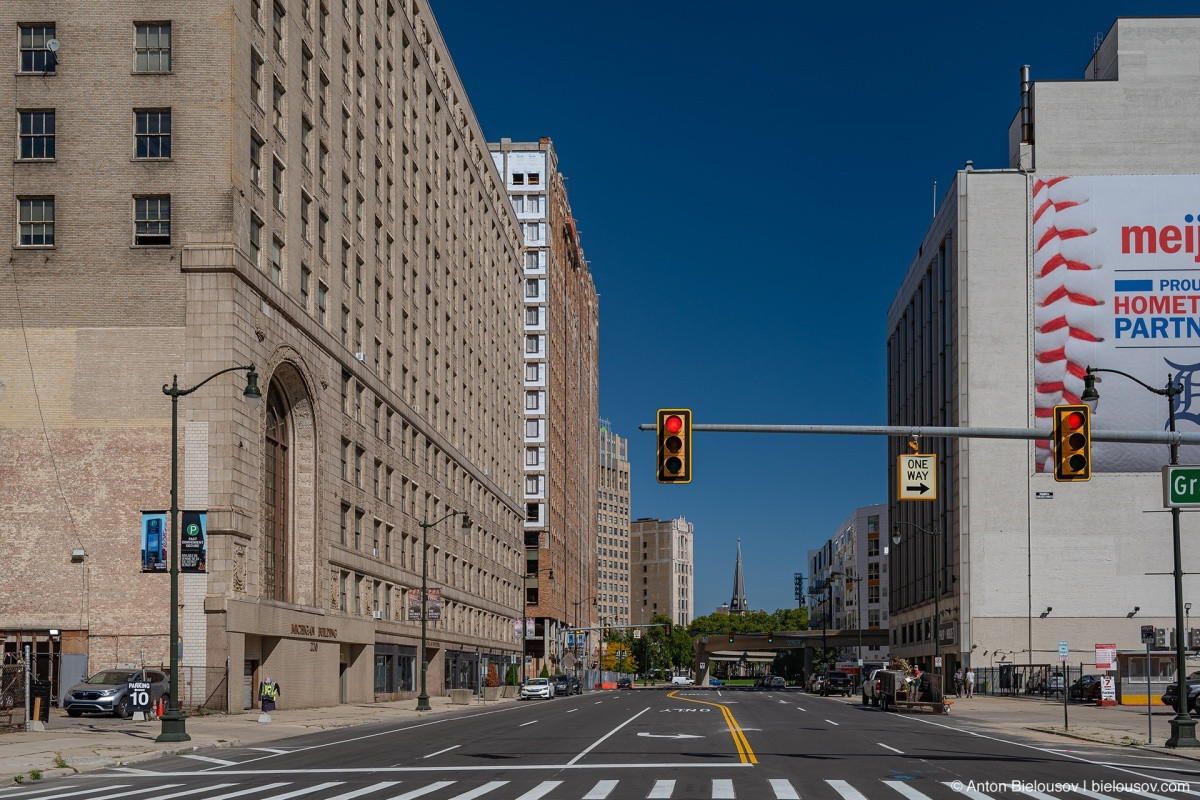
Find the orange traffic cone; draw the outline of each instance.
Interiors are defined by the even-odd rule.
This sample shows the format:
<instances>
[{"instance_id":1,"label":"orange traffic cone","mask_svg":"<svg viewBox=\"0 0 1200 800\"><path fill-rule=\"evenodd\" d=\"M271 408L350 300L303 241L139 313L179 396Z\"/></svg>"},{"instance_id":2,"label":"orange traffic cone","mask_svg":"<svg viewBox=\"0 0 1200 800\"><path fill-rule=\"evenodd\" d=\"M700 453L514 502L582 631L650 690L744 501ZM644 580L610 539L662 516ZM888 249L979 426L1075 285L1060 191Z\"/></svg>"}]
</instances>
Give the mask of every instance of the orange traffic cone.
<instances>
[{"instance_id":1,"label":"orange traffic cone","mask_svg":"<svg viewBox=\"0 0 1200 800\"><path fill-rule=\"evenodd\" d=\"M164 713L164 704L163 699L164 698L160 697L157 702L155 708L155 714L157 718L161 718Z\"/></svg>"}]
</instances>

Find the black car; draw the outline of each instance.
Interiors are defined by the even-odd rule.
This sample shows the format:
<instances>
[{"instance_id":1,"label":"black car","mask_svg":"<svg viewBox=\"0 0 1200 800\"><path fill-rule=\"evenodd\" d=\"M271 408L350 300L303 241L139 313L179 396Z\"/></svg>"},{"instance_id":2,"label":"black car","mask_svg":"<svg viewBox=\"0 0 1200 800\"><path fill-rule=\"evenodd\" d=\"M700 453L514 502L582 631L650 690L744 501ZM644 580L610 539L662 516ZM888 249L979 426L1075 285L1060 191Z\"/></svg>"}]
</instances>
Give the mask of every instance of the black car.
<instances>
[{"instance_id":1,"label":"black car","mask_svg":"<svg viewBox=\"0 0 1200 800\"><path fill-rule=\"evenodd\" d=\"M1084 675L1072 682L1068 690L1068 699L1092 702L1099 702L1101 695L1101 681L1099 676L1093 675Z\"/></svg>"},{"instance_id":2,"label":"black car","mask_svg":"<svg viewBox=\"0 0 1200 800\"><path fill-rule=\"evenodd\" d=\"M618 689L632 689L633 685L632 680L628 677L621 677L616 684Z\"/></svg>"},{"instance_id":3,"label":"black car","mask_svg":"<svg viewBox=\"0 0 1200 800\"><path fill-rule=\"evenodd\" d=\"M561 674L552 677L551 680L554 686L556 696L561 695L581 694L582 690L580 681L574 677Z\"/></svg>"},{"instance_id":4,"label":"black car","mask_svg":"<svg viewBox=\"0 0 1200 800\"><path fill-rule=\"evenodd\" d=\"M1188 701L1188 708L1191 713L1200 713L1198 706L1200 699L1200 680L1191 679L1198 673L1192 673L1187 681ZM1172 707L1178 714L1178 686L1176 682L1172 682L1167 687L1161 698L1162 704Z\"/></svg>"}]
</instances>

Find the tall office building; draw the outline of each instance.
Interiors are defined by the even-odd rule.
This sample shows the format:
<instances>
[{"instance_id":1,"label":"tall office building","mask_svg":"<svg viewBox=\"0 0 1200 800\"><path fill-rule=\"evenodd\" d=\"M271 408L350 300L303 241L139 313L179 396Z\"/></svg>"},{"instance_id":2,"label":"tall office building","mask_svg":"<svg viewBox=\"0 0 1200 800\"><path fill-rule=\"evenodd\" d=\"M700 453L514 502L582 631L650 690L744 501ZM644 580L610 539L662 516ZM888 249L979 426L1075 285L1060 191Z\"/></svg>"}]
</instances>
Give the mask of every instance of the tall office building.
<instances>
[{"instance_id":1,"label":"tall office building","mask_svg":"<svg viewBox=\"0 0 1200 800\"><path fill-rule=\"evenodd\" d=\"M535 142L517 144L508 139L488 145L520 224L524 244L522 281L524 345L523 382L525 605L533 630L525 649L534 671L545 663L557 670L566 653L567 634L580 610L596 595L596 513L599 472L598 439L598 296L584 255L553 145L547 137Z\"/></svg>"},{"instance_id":2,"label":"tall office building","mask_svg":"<svg viewBox=\"0 0 1200 800\"><path fill-rule=\"evenodd\" d=\"M1121 371L1157 389L1169 374L1190 386L1200 358L1194 302L1197 242L1194 218L1200 186L1200 86L1194 78L1200 18L1119 18L1100 43L1080 80L1012 81L1016 112L1008 131L1010 161L1003 169L960 169L918 247L888 314L889 424L1050 430L1053 405L1080 400L1088 366ZM1173 570L1172 524L1163 510L1162 466L1169 460L1168 445L1096 441L1090 482L1055 483L1049 442L1018 439L922 438L922 450L939 456L936 501L894 503L890 516L903 522L901 543L890 548L893 653L926 662L939 649L950 672L958 662L984 668L1004 663L1031 666L1056 664L1061 641L1071 664L1092 659L1097 643L1115 644L1119 653L1144 654L1139 628L1174 629L1176 595L1166 574ZM1103 400L1092 417L1093 431L1164 431L1169 402L1123 376L1101 372L1096 386ZM1144 655L1119 656L1123 700L1146 703L1138 688ZM1200 419L1180 404L1176 427L1194 434ZM1200 581L1184 561L1183 597L1195 597ZM1174 674L1173 654L1164 654L1152 675ZM1194 448L1184 446L1181 463L1196 463ZM893 438L893 457L908 444Z\"/></svg>"},{"instance_id":3,"label":"tall office building","mask_svg":"<svg viewBox=\"0 0 1200 800\"><path fill-rule=\"evenodd\" d=\"M429 658L429 691L477 684L486 660L503 667L517 652L513 631L521 583L521 242L518 223L426 0L169 0L153 4L13 0L0 5L0 20L17 44L0 53L14 79L0 94L7 112L1 130L17 156L3 167L10 190L0 204L16 225L0 291L0 450L10 455L1 469L0 549L11 591L0 594L0 619L6 652L32 640L67 686L84 672L124 662L168 661L172 408L163 384L198 389L178 399L179 503L185 537L181 581L182 703L240 709L254 704L260 675L274 675L296 707L401 697L415 692L422 654ZM420 654L419 589L425 564L433 598L427 653ZM224 369L256 368L264 403L255 409L242 401L245 370L207 380Z\"/></svg>"},{"instance_id":4,"label":"tall office building","mask_svg":"<svg viewBox=\"0 0 1200 800\"><path fill-rule=\"evenodd\" d=\"M599 431L600 478L597 516L598 520L597 560L598 572L595 612L616 625L630 625L630 464L628 454L628 440L616 434L607 420L601 420Z\"/></svg>"},{"instance_id":5,"label":"tall office building","mask_svg":"<svg viewBox=\"0 0 1200 800\"><path fill-rule=\"evenodd\" d=\"M686 627L694 618L694 525L682 517L669 520L639 518L631 523L630 544L631 624L648 624L654 615L666 615L675 624Z\"/></svg>"}]
</instances>

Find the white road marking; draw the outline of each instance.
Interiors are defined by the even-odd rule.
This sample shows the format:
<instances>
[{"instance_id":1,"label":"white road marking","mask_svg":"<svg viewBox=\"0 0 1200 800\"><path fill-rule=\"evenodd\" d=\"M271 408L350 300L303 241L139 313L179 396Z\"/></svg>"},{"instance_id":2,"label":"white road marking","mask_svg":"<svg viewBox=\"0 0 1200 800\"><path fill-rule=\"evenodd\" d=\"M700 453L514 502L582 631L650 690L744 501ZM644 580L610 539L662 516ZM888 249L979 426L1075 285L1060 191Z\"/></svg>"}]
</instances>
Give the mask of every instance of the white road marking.
<instances>
[{"instance_id":1,"label":"white road marking","mask_svg":"<svg viewBox=\"0 0 1200 800\"><path fill-rule=\"evenodd\" d=\"M593 788L584 796L583 800L606 800L612 791L618 784L618 780L602 780L597 782Z\"/></svg>"},{"instance_id":2,"label":"white road marking","mask_svg":"<svg viewBox=\"0 0 1200 800\"><path fill-rule=\"evenodd\" d=\"M534 724L538 722L538 720L533 720L528 722L520 724L518 727L523 727Z\"/></svg>"},{"instance_id":3,"label":"white road marking","mask_svg":"<svg viewBox=\"0 0 1200 800\"><path fill-rule=\"evenodd\" d=\"M800 800L798 794L788 779L770 779L769 782L775 794L776 800Z\"/></svg>"},{"instance_id":4,"label":"white road marking","mask_svg":"<svg viewBox=\"0 0 1200 800\"><path fill-rule=\"evenodd\" d=\"M248 748L257 751L265 752L279 755L284 754L291 752L290 750L282 749L268 748L264 748L261 747L257 748Z\"/></svg>"},{"instance_id":5,"label":"white road marking","mask_svg":"<svg viewBox=\"0 0 1200 800\"><path fill-rule=\"evenodd\" d=\"M1024 794L1037 800L1056 800L1058 799L1038 791L1030 789L1019 790Z\"/></svg>"},{"instance_id":6,"label":"white road marking","mask_svg":"<svg viewBox=\"0 0 1200 800\"><path fill-rule=\"evenodd\" d=\"M634 721L640 716L651 709L647 707L631 717L610 731L587 747L568 763L568 765L574 765L591 751L602 743L608 738L615 734L622 728Z\"/></svg>"},{"instance_id":7,"label":"white road marking","mask_svg":"<svg viewBox=\"0 0 1200 800\"><path fill-rule=\"evenodd\" d=\"M995 800L990 796L985 794L968 788L960 782L957 781L953 782L943 782L943 784L956 791L974 800Z\"/></svg>"},{"instance_id":8,"label":"white road marking","mask_svg":"<svg viewBox=\"0 0 1200 800\"><path fill-rule=\"evenodd\" d=\"M1094 799L1095 800L1117 800L1108 795L1077 788L1075 792Z\"/></svg>"},{"instance_id":9,"label":"white road marking","mask_svg":"<svg viewBox=\"0 0 1200 800\"><path fill-rule=\"evenodd\" d=\"M826 780L825 782L846 800L867 800L867 798L855 789L850 786L848 782L840 780Z\"/></svg>"},{"instance_id":10,"label":"white road marking","mask_svg":"<svg viewBox=\"0 0 1200 800\"><path fill-rule=\"evenodd\" d=\"M828 719L825 720L825 721L835 726L840 726L840 724Z\"/></svg>"},{"instance_id":11,"label":"white road marking","mask_svg":"<svg viewBox=\"0 0 1200 800\"><path fill-rule=\"evenodd\" d=\"M196 760L217 764L223 766L231 766L237 764L238 762L190 754L184 754L183 757Z\"/></svg>"},{"instance_id":12,"label":"white road marking","mask_svg":"<svg viewBox=\"0 0 1200 800\"><path fill-rule=\"evenodd\" d=\"M563 782L561 781L545 781L524 794L514 800L536 800L548 794Z\"/></svg>"},{"instance_id":13,"label":"white road marking","mask_svg":"<svg viewBox=\"0 0 1200 800\"><path fill-rule=\"evenodd\" d=\"M424 756L421 758L426 759L448 752L462 746L457 744Z\"/></svg>"},{"instance_id":14,"label":"white road marking","mask_svg":"<svg viewBox=\"0 0 1200 800\"><path fill-rule=\"evenodd\" d=\"M492 791L507 784L507 781L492 781L481 786L464 793L456 795L448 800L472 800Z\"/></svg>"},{"instance_id":15,"label":"white road marking","mask_svg":"<svg viewBox=\"0 0 1200 800\"><path fill-rule=\"evenodd\" d=\"M77 797L98 792L124 788L129 785L116 785L113 786L94 788L65 793L56 794L51 797L41 798L38 800L53 800L53 798L73 797ZM45 793L55 791L62 787L57 786L25 792L21 794L22 799ZM10 786L0 790L5 795L15 792L26 787L16 786Z\"/></svg>"},{"instance_id":16,"label":"white road marking","mask_svg":"<svg viewBox=\"0 0 1200 800\"><path fill-rule=\"evenodd\" d=\"M206 800L232 800L232 798L238 797L256 792L269 790L288 785L286 782L280 782L236 791L210 798L206 798Z\"/></svg>"},{"instance_id":17,"label":"white road marking","mask_svg":"<svg viewBox=\"0 0 1200 800\"><path fill-rule=\"evenodd\" d=\"M567 713L573 713L578 709L573 708L567 711Z\"/></svg>"},{"instance_id":18,"label":"white road marking","mask_svg":"<svg viewBox=\"0 0 1200 800\"><path fill-rule=\"evenodd\" d=\"M806 713L806 709L802 707L797 706L796 708L801 711Z\"/></svg>"},{"instance_id":19,"label":"white road marking","mask_svg":"<svg viewBox=\"0 0 1200 800\"><path fill-rule=\"evenodd\" d=\"M885 748L890 750L898 754L903 754L902 751L889 745L879 742L878 745Z\"/></svg>"},{"instance_id":20,"label":"white road marking","mask_svg":"<svg viewBox=\"0 0 1200 800\"><path fill-rule=\"evenodd\" d=\"M674 792L675 780L657 780L651 791L647 796L647 800L669 800Z\"/></svg>"},{"instance_id":21,"label":"white road marking","mask_svg":"<svg viewBox=\"0 0 1200 800\"><path fill-rule=\"evenodd\" d=\"M362 795L393 786L400 782L394 781L381 782L362 788L327 798L327 800L351 800Z\"/></svg>"},{"instance_id":22,"label":"white road marking","mask_svg":"<svg viewBox=\"0 0 1200 800\"><path fill-rule=\"evenodd\" d=\"M909 785L902 781L882 781L887 785L902 795L910 800L929 800L928 795L916 790Z\"/></svg>"},{"instance_id":23,"label":"white road marking","mask_svg":"<svg viewBox=\"0 0 1200 800\"><path fill-rule=\"evenodd\" d=\"M264 798L264 800L288 800L289 798L301 796L336 786L341 785L343 781L336 781L334 782L327 782L313 786L299 789L279 795L275 795L268 798Z\"/></svg>"},{"instance_id":24,"label":"white road marking","mask_svg":"<svg viewBox=\"0 0 1200 800\"><path fill-rule=\"evenodd\" d=\"M439 790L444 787L452 785L455 781L439 781L424 787L391 798L388 800L410 800Z\"/></svg>"},{"instance_id":25,"label":"white road marking","mask_svg":"<svg viewBox=\"0 0 1200 800\"><path fill-rule=\"evenodd\" d=\"M175 788L184 784L175 783L162 786L139 789L104 795L93 800L110 800L117 798L157 791L161 789ZM41 800L53 800L60 797L69 797L79 793L65 793L57 795L51 795Z\"/></svg>"},{"instance_id":26,"label":"white road marking","mask_svg":"<svg viewBox=\"0 0 1200 800\"><path fill-rule=\"evenodd\" d=\"M188 790L185 790L164 795L158 795L150 800L170 800L173 798L181 797L202 792L208 792L213 790L226 788L235 784L224 783L214 786Z\"/></svg>"},{"instance_id":27,"label":"white road marking","mask_svg":"<svg viewBox=\"0 0 1200 800\"><path fill-rule=\"evenodd\" d=\"M734 800L736 796L733 785L733 781L729 779L712 779L712 792L711 796L713 800Z\"/></svg>"}]
</instances>

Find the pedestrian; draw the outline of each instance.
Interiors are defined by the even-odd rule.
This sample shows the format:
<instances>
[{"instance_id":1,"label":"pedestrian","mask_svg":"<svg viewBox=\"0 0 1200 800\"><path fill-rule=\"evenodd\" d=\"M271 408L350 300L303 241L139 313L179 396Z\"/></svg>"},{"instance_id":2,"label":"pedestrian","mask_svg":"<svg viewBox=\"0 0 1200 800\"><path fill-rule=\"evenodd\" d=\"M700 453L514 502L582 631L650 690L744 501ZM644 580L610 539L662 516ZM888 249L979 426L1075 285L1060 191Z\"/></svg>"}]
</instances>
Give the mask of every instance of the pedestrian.
<instances>
[{"instance_id":1,"label":"pedestrian","mask_svg":"<svg viewBox=\"0 0 1200 800\"><path fill-rule=\"evenodd\" d=\"M973 695L973 691L975 676L972 668L968 667L964 677L964 686L967 698L971 698Z\"/></svg>"},{"instance_id":2,"label":"pedestrian","mask_svg":"<svg viewBox=\"0 0 1200 800\"><path fill-rule=\"evenodd\" d=\"M260 684L260 699L262 711L268 713L275 710L277 701L280 694L280 688L278 683L276 683L272 677L267 677L265 681Z\"/></svg>"},{"instance_id":3,"label":"pedestrian","mask_svg":"<svg viewBox=\"0 0 1200 800\"><path fill-rule=\"evenodd\" d=\"M958 667L955 672L953 677L956 697L962 697L964 677L962 668Z\"/></svg>"}]
</instances>

